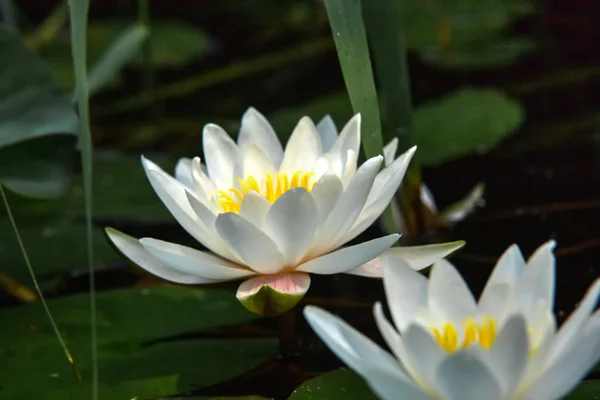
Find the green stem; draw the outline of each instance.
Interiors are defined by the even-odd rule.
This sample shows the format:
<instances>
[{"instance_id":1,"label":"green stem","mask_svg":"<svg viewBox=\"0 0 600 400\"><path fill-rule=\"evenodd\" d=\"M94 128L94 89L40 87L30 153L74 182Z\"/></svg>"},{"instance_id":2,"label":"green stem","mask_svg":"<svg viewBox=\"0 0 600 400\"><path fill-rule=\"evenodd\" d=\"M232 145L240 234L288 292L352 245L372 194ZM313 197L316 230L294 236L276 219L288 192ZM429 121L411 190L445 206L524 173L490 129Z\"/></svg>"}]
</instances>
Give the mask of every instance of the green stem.
<instances>
[{"instance_id":1,"label":"green stem","mask_svg":"<svg viewBox=\"0 0 600 400\"><path fill-rule=\"evenodd\" d=\"M0 193L7 212L10 223L13 229L26 265L33 282L36 291L39 297L48 318L68 361L71 365L80 385L84 398L87 400L88 396L80 374L76 366L73 358L55 321L52 316L41 289L39 285L34 271L19 232L2 185L0 185Z\"/></svg>"}]
</instances>

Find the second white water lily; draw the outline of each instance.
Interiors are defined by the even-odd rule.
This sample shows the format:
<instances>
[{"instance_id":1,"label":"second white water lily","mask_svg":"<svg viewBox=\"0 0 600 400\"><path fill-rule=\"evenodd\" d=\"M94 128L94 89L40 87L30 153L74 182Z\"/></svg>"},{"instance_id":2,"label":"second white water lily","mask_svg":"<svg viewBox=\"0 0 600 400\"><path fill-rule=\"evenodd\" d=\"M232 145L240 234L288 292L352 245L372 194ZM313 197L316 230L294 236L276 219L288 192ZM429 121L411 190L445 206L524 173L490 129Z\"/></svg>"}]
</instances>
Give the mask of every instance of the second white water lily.
<instances>
[{"instance_id":1,"label":"second white water lily","mask_svg":"<svg viewBox=\"0 0 600 400\"><path fill-rule=\"evenodd\" d=\"M238 297L249 310L263 314L279 314L294 306L306 292L310 283L309 273L322 274L349 273L368 276L380 276L381 272L375 258L394 244L400 235L394 234L344 248L339 247L360 234L379 217L398 188L415 149L409 150L380 171L383 156L372 157L359 167L357 162L360 145L360 114L351 119L339 135L327 127L326 121L316 127L308 117L302 118L294 130L284 150L273 129L263 115L251 108L243 116L237 143L219 126L209 123L203 131L204 165L199 158L180 160L174 178L146 158L142 164L155 191L183 228L211 252L207 252L151 238L135 239L113 229L107 229L108 236L124 255L135 263L161 278L184 284L202 284L239 279L248 279L238 288ZM460 247L462 242L444 245L407 248L417 267L426 266ZM400 248L393 253L403 253Z\"/></svg>"},{"instance_id":2,"label":"second white water lily","mask_svg":"<svg viewBox=\"0 0 600 400\"><path fill-rule=\"evenodd\" d=\"M555 243L549 242L538 249L526 264L516 246L510 247L498 262L478 302L474 298L463 279L452 265L444 260L434 263L429 280L398 260L384 266L384 285L395 327L385 318L381 304L376 304L374 312L378 327L395 358L338 318L318 308L306 307L305 314L312 327L332 350L352 368L364 377L370 386L382 399L442 400L556 400L568 394L600 358L600 312L594 312L600 293L600 278L595 282L577 309L557 332L553 313L555 286L555 260L552 251Z\"/></svg>"}]
</instances>

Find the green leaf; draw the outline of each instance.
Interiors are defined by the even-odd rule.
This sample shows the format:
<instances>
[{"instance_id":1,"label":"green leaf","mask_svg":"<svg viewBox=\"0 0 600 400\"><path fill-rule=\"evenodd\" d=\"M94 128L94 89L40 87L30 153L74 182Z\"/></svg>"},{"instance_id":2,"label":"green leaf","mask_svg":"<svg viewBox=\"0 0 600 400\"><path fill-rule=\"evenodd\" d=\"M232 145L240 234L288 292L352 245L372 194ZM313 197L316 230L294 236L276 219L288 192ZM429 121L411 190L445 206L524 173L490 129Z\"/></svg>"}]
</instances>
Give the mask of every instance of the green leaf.
<instances>
[{"instance_id":1,"label":"green leaf","mask_svg":"<svg viewBox=\"0 0 600 400\"><path fill-rule=\"evenodd\" d=\"M464 89L438 100L425 104L417 109L414 116L414 127L420 160L423 164L432 165L443 163L475 152L480 154L489 150L504 138L513 133L522 125L524 117L524 111L521 105L495 90L469 89Z\"/></svg>"},{"instance_id":2,"label":"green leaf","mask_svg":"<svg viewBox=\"0 0 600 400\"><path fill-rule=\"evenodd\" d=\"M336 400L340 399L349 400L376 400L377 398L371 391L362 378L352 371L347 369L341 369L339 370L323 374L304 383L296 389L292 393L288 400Z\"/></svg>"},{"instance_id":3,"label":"green leaf","mask_svg":"<svg viewBox=\"0 0 600 400\"><path fill-rule=\"evenodd\" d=\"M232 292L211 289L182 287L151 287L100 292L97 296L98 355L101 398L148 398L175 394L215 383L246 371L277 352L277 341L273 339L216 339L160 341L165 338L230 324L245 322L257 318L240 305ZM11 322L0 331L0 373L4 378L0 393L4 397L14 399L42 397L49 399L79 398L79 389L40 305L35 303L0 311L0 319ZM72 353L77 367L85 379L91 375L89 347L89 308L87 295L75 295L49 301L49 305Z\"/></svg>"},{"instance_id":4,"label":"green leaf","mask_svg":"<svg viewBox=\"0 0 600 400\"><path fill-rule=\"evenodd\" d=\"M588 400L597 399L600 394L600 380L587 380L589 381L584 381L572 392L564 400Z\"/></svg>"},{"instance_id":5,"label":"green leaf","mask_svg":"<svg viewBox=\"0 0 600 400\"><path fill-rule=\"evenodd\" d=\"M346 86L354 113L361 113L362 119L362 144L367 159L382 153L383 145L378 100L377 95L363 20L360 0L324 0Z\"/></svg>"},{"instance_id":6,"label":"green leaf","mask_svg":"<svg viewBox=\"0 0 600 400\"><path fill-rule=\"evenodd\" d=\"M113 41L100 60L94 66L88 75L88 85L90 94L92 94L106 85L110 80L114 78L123 67L136 55L149 33L147 29L141 25L133 25L124 30L117 39Z\"/></svg>"}]
</instances>

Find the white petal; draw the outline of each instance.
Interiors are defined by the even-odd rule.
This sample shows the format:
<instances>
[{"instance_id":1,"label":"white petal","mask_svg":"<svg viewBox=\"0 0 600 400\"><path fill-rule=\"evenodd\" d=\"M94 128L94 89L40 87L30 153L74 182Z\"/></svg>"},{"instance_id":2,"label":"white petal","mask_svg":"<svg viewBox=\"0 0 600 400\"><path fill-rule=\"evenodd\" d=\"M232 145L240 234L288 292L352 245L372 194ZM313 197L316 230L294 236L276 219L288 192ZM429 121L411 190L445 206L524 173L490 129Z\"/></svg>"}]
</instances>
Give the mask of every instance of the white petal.
<instances>
[{"instance_id":1,"label":"white petal","mask_svg":"<svg viewBox=\"0 0 600 400\"><path fill-rule=\"evenodd\" d=\"M244 197L240 206L239 215L248 221L253 223L259 229L262 227L264 220L272 204L261 195L253 191L249 191Z\"/></svg>"},{"instance_id":2,"label":"white petal","mask_svg":"<svg viewBox=\"0 0 600 400\"><path fill-rule=\"evenodd\" d=\"M272 239L253 224L236 214L230 213L223 213L218 216L215 223L215 229L221 238L238 258L255 271L264 274L270 274L279 272L283 266L283 256Z\"/></svg>"},{"instance_id":3,"label":"white petal","mask_svg":"<svg viewBox=\"0 0 600 400\"><path fill-rule=\"evenodd\" d=\"M440 364L447 354L438 344L428 329L418 324L411 324L402 336L406 353L405 358L403 358L404 365L410 366L413 377L424 387L428 388L428 391L438 391L436 380L436 373Z\"/></svg>"},{"instance_id":4,"label":"white petal","mask_svg":"<svg viewBox=\"0 0 600 400\"><path fill-rule=\"evenodd\" d=\"M597 279L587 292L583 300L579 306L569 317L563 324L555 337L553 345L549 355L549 362L552 362L558 358L563 356L569 348L575 344L575 336L580 333L590 316L597 306L600 295L600 279Z\"/></svg>"},{"instance_id":5,"label":"white petal","mask_svg":"<svg viewBox=\"0 0 600 400\"><path fill-rule=\"evenodd\" d=\"M355 245L339 249L333 252L313 259L297 267L295 270L324 275L347 272L368 261L376 257L395 243L400 236L397 234L392 234Z\"/></svg>"},{"instance_id":6,"label":"white petal","mask_svg":"<svg viewBox=\"0 0 600 400\"><path fill-rule=\"evenodd\" d=\"M515 305L527 315L532 312L539 299L544 299L552 308L554 304L555 280L555 258L553 252L556 243L551 240L538 248L528 261L528 265L523 272L516 286L516 292Z\"/></svg>"},{"instance_id":7,"label":"white petal","mask_svg":"<svg viewBox=\"0 0 600 400\"><path fill-rule=\"evenodd\" d=\"M434 400L435 398L408 382L399 378L397 372L386 370L379 368L368 368L364 374L371 389L383 400L397 400L401 399L414 400Z\"/></svg>"},{"instance_id":8,"label":"white petal","mask_svg":"<svg viewBox=\"0 0 600 400\"><path fill-rule=\"evenodd\" d=\"M117 230L107 227L106 232L109 238L112 242L119 250L126 257L132 262L151 273L163 279L173 282L183 284L205 284L218 282L218 280L210 279L200 276L181 272L172 268L147 252L138 240Z\"/></svg>"},{"instance_id":9,"label":"white petal","mask_svg":"<svg viewBox=\"0 0 600 400\"><path fill-rule=\"evenodd\" d=\"M244 170L243 172L244 180L251 176L255 178L259 182L265 179L267 174L271 174L273 177L277 170L276 166L268 156L254 144L249 144L243 154L243 166Z\"/></svg>"},{"instance_id":10,"label":"white petal","mask_svg":"<svg viewBox=\"0 0 600 400\"><path fill-rule=\"evenodd\" d=\"M216 200L217 198L216 194L217 190L213 182L208 177L205 171L205 166L201 164L201 161L199 157L195 157L192 161L191 169L193 185L193 191L198 199L200 201L214 213L222 212L222 209Z\"/></svg>"},{"instance_id":11,"label":"white petal","mask_svg":"<svg viewBox=\"0 0 600 400\"><path fill-rule=\"evenodd\" d=\"M224 130L220 126L213 124L208 124L204 127L203 134L203 151L207 167L208 175L212 181L216 184L217 188L226 190L232 186L234 181L234 169L239 157L238 149L235 143Z\"/></svg>"},{"instance_id":12,"label":"white petal","mask_svg":"<svg viewBox=\"0 0 600 400\"><path fill-rule=\"evenodd\" d=\"M352 225L361 212L383 158L378 156L368 160L361 166L352 179L334 207L328 218L320 228L316 236L315 241L316 248L321 252L328 252L346 242L339 240Z\"/></svg>"},{"instance_id":13,"label":"white petal","mask_svg":"<svg viewBox=\"0 0 600 400\"><path fill-rule=\"evenodd\" d=\"M503 309L506 304L499 301L502 300L508 300L504 297L498 297L498 291L499 286L493 289L494 285L502 284L507 285L509 289L515 287L526 265L525 261L519 248L516 244L513 244L502 254L495 266L479 299L479 307L482 312L493 315L498 315L499 311Z\"/></svg>"},{"instance_id":14,"label":"white petal","mask_svg":"<svg viewBox=\"0 0 600 400\"><path fill-rule=\"evenodd\" d=\"M281 162L280 172L293 174L298 171L309 171L313 170L317 160L322 155L322 149L321 140L311 119L307 117L303 117L299 122L292 133L286 145L282 163Z\"/></svg>"},{"instance_id":15,"label":"white petal","mask_svg":"<svg viewBox=\"0 0 600 400\"><path fill-rule=\"evenodd\" d=\"M421 183L420 188L420 197L423 204L424 205L431 210L437 214L439 212L438 211L434 196L432 192L425 183Z\"/></svg>"},{"instance_id":16,"label":"white petal","mask_svg":"<svg viewBox=\"0 0 600 400\"><path fill-rule=\"evenodd\" d=\"M216 216L210 209L191 193L186 191L186 196L190 205L201 221L208 229L214 229L214 224Z\"/></svg>"},{"instance_id":17,"label":"white petal","mask_svg":"<svg viewBox=\"0 0 600 400\"><path fill-rule=\"evenodd\" d=\"M490 360L493 364L494 371L502 389L504 398L511 398L518 386L526 367L529 355L529 342L525 319L520 315L515 315L507 320L495 340L490 352Z\"/></svg>"},{"instance_id":18,"label":"white petal","mask_svg":"<svg viewBox=\"0 0 600 400\"><path fill-rule=\"evenodd\" d=\"M328 154L335 172L338 176L342 176L348 161L347 158L349 150L358 155L360 148L360 132L361 118L360 114L356 114L344 127Z\"/></svg>"},{"instance_id":19,"label":"white petal","mask_svg":"<svg viewBox=\"0 0 600 400\"><path fill-rule=\"evenodd\" d=\"M384 148L383 150L384 158L384 162L386 167L390 165L394 160L397 151L398 143L398 138L394 137Z\"/></svg>"},{"instance_id":20,"label":"white petal","mask_svg":"<svg viewBox=\"0 0 600 400\"><path fill-rule=\"evenodd\" d=\"M175 170L175 178L182 183L187 187L194 190L194 186L191 169L192 165L192 159L188 158L181 158L177 163Z\"/></svg>"},{"instance_id":21,"label":"white petal","mask_svg":"<svg viewBox=\"0 0 600 400\"><path fill-rule=\"evenodd\" d=\"M553 364L528 392L525 398L526 400L549 399L557 399L562 398L576 387L590 369L597 363L600 358L600 329L598 328L586 333L586 335L578 339L572 349L557 360Z\"/></svg>"},{"instance_id":22,"label":"white petal","mask_svg":"<svg viewBox=\"0 0 600 400\"><path fill-rule=\"evenodd\" d=\"M237 141L241 154L243 155L248 145L253 144L257 146L272 162L278 168L283 157L283 150L280 142L273 128L266 118L262 114L251 106L243 115L239 135Z\"/></svg>"},{"instance_id":23,"label":"white petal","mask_svg":"<svg viewBox=\"0 0 600 400\"><path fill-rule=\"evenodd\" d=\"M237 291L236 296L238 300L243 301L255 294L264 286L268 286L281 293L293 295L299 295L303 296L309 289L311 280L309 274L289 273L280 274L260 275L247 280L240 284Z\"/></svg>"},{"instance_id":24,"label":"white petal","mask_svg":"<svg viewBox=\"0 0 600 400\"><path fill-rule=\"evenodd\" d=\"M346 161L341 178L344 187L347 187L352 178L356 172L357 168L358 154L353 152L352 150L348 150L346 157Z\"/></svg>"},{"instance_id":25,"label":"white petal","mask_svg":"<svg viewBox=\"0 0 600 400\"><path fill-rule=\"evenodd\" d=\"M445 400L497 400L501 399L502 392L499 384L483 362L473 352L468 349L454 353L441 362L437 372L437 379L436 379L441 397Z\"/></svg>"},{"instance_id":26,"label":"white petal","mask_svg":"<svg viewBox=\"0 0 600 400\"><path fill-rule=\"evenodd\" d=\"M219 258L207 253L199 251L195 249L173 243L151 238L141 238L139 241L146 250L155 257L171 267L183 273L194 274L210 279L219 280L236 279L256 274L254 272L241 266Z\"/></svg>"},{"instance_id":27,"label":"white petal","mask_svg":"<svg viewBox=\"0 0 600 400\"><path fill-rule=\"evenodd\" d=\"M322 146L324 152L328 152L332 147L337 139L338 135L338 131L334 121L333 120L330 115L326 115L317 124L316 128L321 138Z\"/></svg>"},{"instance_id":28,"label":"white petal","mask_svg":"<svg viewBox=\"0 0 600 400\"><path fill-rule=\"evenodd\" d=\"M186 194L188 190L184 185L163 171L160 167L148 160L142 157L142 162L149 180L156 193L175 218L182 226L186 231L207 248L220 255L233 261L237 261L237 258L228 250L219 237L215 234L213 229L206 226L194 211L190 205Z\"/></svg>"},{"instance_id":29,"label":"white petal","mask_svg":"<svg viewBox=\"0 0 600 400\"><path fill-rule=\"evenodd\" d=\"M427 304L427 295L428 281L426 277L415 271L403 260L396 260L392 263L383 258L384 270L383 280L386 296L393 320L395 325L400 332L404 332L413 319L418 308L423 307Z\"/></svg>"},{"instance_id":30,"label":"white petal","mask_svg":"<svg viewBox=\"0 0 600 400\"><path fill-rule=\"evenodd\" d=\"M343 237L342 242L348 241L356 237L371 225L383 212L390 202L397 191L411 159L417 147L413 147L395 160L392 164L381 171L377 176L374 181L367 199L360 215L356 220L351 228Z\"/></svg>"},{"instance_id":31,"label":"white petal","mask_svg":"<svg viewBox=\"0 0 600 400\"><path fill-rule=\"evenodd\" d=\"M317 207L313 199L306 189L302 188L293 188L282 194L272 206L266 215L262 229L266 234L270 236L284 256L284 262L286 266L294 266L298 264L306 253L312 242L314 235L319 223Z\"/></svg>"},{"instance_id":32,"label":"white petal","mask_svg":"<svg viewBox=\"0 0 600 400\"><path fill-rule=\"evenodd\" d=\"M419 270L424 269L439 260L447 256L458 249L464 246L465 241L456 241L454 242L417 246L394 247L387 250L379 257L365 264L350 272L351 274L368 277L382 277L383 273L383 264L380 260L380 258L386 257L388 262L392 264L400 259L409 264L412 269Z\"/></svg>"},{"instance_id":33,"label":"white petal","mask_svg":"<svg viewBox=\"0 0 600 400\"><path fill-rule=\"evenodd\" d=\"M456 324L460 324L463 319L467 317L476 315L477 311L475 300L465 281L452 264L445 260L440 260L434 264L430 275L429 282L428 304L431 309L441 316L445 317L449 321Z\"/></svg>"},{"instance_id":34,"label":"white petal","mask_svg":"<svg viewBox=\"0 0 600 400\"><path fill-rule=\"evenodd\" d=\"M478 204L481 204L483 200L482 198L484 193L485 185L481 183L479 183L470 191L466 197L446 207L440 214L441 217L447 221L454 223L462 220L475 210Z\"/></svg>"},{"instance_id":35,"label":"white petal","mask_svg":"<svg viewBox=\"0 0 600 400\"><path fill-rule=\"evenodd\" d=\"M327 173L322 176L315 185L310 193L313 198L318 210L320 221L326 221L329 215L343 192L343 187L339 178L334 173Z\"/></svg>"}]
</instances>

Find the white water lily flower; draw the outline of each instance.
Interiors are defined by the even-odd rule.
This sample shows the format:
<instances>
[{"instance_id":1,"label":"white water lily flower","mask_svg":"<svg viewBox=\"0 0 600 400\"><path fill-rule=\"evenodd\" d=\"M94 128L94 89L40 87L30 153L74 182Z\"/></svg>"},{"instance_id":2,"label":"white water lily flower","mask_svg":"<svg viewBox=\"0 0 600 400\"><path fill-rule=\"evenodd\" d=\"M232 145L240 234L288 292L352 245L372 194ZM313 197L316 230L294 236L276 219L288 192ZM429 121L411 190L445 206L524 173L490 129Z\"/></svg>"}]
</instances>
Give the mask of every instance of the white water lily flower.
<instances>
[{"instance_id":1,"label":"white water lily flower","mask_svg":"<svg viewBox=\"0 0 600 400\"><path fill-rule=\"evenodd\" d=\"M402 262L384 266L384 286L395 329L384 315L381 304L375 304L374 314L380 332L395 356L391 355L337 317L315 307L305 307L305 316L313 328L334 353L365 378L372 389L381 399L445 400L552 400L561 398L570 392L600 358L600 311L594 312L600 295L600 279L595 281L578 307L557 332L553 312L555 289L555 259L553 254L554 242L548 242L539 248L526 264L517 246L513 245L500 258L478 302L456 269L444 259L435 263L428 279Z\"/></svg>"},{"instance_id":2,"label":"white water lily flower","mask_svg":"<svg viewBox=\"0 0 600 400\"><path fill-rule=\"evenodd\" d=\"M135 239L113 229L107 229L108 236L120 251L132 261L155 275L170 281L187 284L202 284L247 278L239 287L237 296L249 310L262 314L279 314L294 306L306 292L310 283L309 273L321 274L352 273L367 276L381 276L380 265L373 260L397 241L399 234L393 234L344 248L339 247L361 233L380 216L399 186L415 148L409 150L380 172L383 156L372 157L358 168L357 163L360 144L360 114L353 117L339 135L325 126L318 130L309 117L302 118L294 130L284 150L273 129L264 116L251 107L243 116L237 143L220 127L214 124L206 125L203 132L204 166L199 158L179 160L174 178L151 161L142 159L147 176L157 194L183 228L211 252L206 252L151 238ZM429 265L463 245L456 243L407 249L418 267Z\"/></svg>"}]
</instances>

